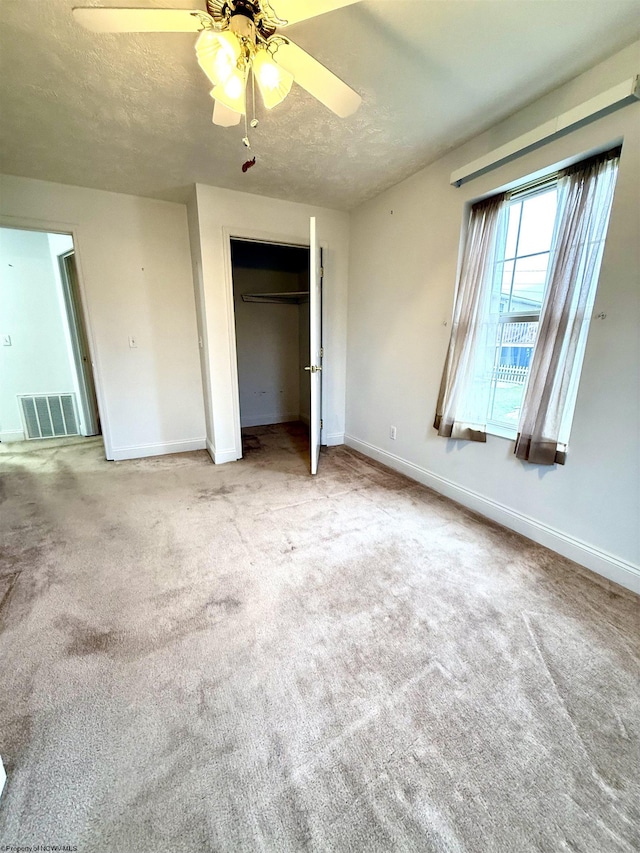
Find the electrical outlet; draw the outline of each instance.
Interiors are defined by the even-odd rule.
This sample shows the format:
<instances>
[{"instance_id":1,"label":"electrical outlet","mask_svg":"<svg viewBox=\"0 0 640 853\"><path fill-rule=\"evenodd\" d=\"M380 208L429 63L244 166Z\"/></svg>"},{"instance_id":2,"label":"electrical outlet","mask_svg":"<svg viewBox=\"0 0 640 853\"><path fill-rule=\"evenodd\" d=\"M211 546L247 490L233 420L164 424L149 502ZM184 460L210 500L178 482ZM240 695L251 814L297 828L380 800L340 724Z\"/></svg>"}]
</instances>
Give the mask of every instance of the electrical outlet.
<instances>
[{"instance_id":1,"label":"electrical outlet","mask_svg":"<svg viewBox=\"0 0 640 853\"><path fill-rule=\"evenodd\" d=\"M12 346L11 336L7 334L3 334L5 335L2 335L2 342L3 346Z\"/></svg>"},{"instance_id":2,"label":"electrical outlet","mask_svg":"<svg viewBox=\"0 0 640 853\"><path fill-rule=\"evenodd\" d=\"M137 348L137 339L132 335L130 336L129 337L129 347L132 348Z\"/></svg>"},{"instance_id":3,"label":"electrical outlet","mask_svg":"<svg viewBox=\"0 0 640 853\"><path fill-rule=\"evenodd\" d=\"M397 429L395 425L391 425L393 426L390 426L390 439L395 440L396 440L397 434Z\"/></svg>"}]
</instances>

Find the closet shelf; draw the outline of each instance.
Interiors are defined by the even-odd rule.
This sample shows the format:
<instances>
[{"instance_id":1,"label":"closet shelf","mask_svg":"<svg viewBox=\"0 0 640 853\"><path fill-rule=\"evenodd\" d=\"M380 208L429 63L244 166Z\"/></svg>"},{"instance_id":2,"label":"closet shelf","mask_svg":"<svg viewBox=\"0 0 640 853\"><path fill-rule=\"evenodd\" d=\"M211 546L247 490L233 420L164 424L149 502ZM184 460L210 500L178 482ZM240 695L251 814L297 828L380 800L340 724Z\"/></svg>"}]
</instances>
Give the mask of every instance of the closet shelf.
<instances>
[{"instance_id":1,"label":"closet shelf","mask_svg":"<svg viewBox=\"0 0 640 853\"><path fill-rule=\"evenodd\" d=\"M242 300L245 302L262 303L283 304L299 304L309 298L309 291L290 291L288 292L260 293L248 293L242 294Z\"/></svg>"}]
</instances>

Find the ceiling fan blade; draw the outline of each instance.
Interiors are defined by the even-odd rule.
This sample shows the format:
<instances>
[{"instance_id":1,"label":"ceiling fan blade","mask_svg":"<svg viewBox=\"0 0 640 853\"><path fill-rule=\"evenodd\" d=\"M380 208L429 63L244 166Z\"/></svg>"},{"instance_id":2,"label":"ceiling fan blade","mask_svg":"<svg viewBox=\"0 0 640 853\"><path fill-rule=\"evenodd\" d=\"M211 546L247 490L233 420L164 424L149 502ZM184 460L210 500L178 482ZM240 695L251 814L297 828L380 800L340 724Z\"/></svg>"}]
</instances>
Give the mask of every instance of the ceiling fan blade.
<instances>
[{"instance_id":1,"label":"ceiling fan blade","mask_svg":"<svg viewBox=\"0 0 640 853\"><path fill-rule=\"evenodd\" d=\"M275 62L291 73L295 81L318 100L342 118L349 116L357 110L362 100L360 96L339 78L309 54L291 41L279 45L273 56Z\"/></svg>"},{"instance_id":2,"label":"ceiling fan blade","mask_svg":"<svg viewBox=\"0 0 640 853\"><path fill-rule=\"evenodd\" d=\"M219 100L215 100L212 120L215 125L226 127L234 126L239 124L241 119L241 114L229 108L220 101Z\"/></svg>"},{"instance_id":3,"label":"ceiling fan blade","mask_svg":"<svg viewBox=\"0 0 640 853\"><path fill-rule=\"evenodd\" d=\"M299 0L270 0L270 4L273 11L279 19L286 21L288 25L294 24L361 1L359 0L307 0L304 3Z\"/></svg>"},{"instance_id":4,"label":"ceiling fan blade","mask_svg":"<svg viewBox=\"0 0 640 853\"><path fill-rule=\"evenodd\" d=\"M102 33L131 32L197 32L202 29L203 18L213 22L206 13L199 10L141 8L76 7L72 11L77 22L90 31Z\"/></svg>"}]
</instances>

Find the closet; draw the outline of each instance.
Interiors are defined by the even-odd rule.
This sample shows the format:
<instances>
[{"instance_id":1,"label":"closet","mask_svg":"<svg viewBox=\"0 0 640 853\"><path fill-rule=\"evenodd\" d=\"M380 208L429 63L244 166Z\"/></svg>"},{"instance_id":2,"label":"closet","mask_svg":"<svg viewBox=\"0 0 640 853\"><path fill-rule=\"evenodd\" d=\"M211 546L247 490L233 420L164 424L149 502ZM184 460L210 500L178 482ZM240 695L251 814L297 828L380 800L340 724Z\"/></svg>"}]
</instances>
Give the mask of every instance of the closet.
<instances>
[{"instance_id":1,"label":"closet","mask_svg":"<svg viewBox=\"0 0 640 853\"><path fill-rule=\"evenodd\" d=\"M309 376L305 369L309 362L309 248L237 239L231 239L231 251L241 428L246 432L247 428L276 424L301 422L308 427L310 415L310 399Z\"/></svg>"}]
</instances>

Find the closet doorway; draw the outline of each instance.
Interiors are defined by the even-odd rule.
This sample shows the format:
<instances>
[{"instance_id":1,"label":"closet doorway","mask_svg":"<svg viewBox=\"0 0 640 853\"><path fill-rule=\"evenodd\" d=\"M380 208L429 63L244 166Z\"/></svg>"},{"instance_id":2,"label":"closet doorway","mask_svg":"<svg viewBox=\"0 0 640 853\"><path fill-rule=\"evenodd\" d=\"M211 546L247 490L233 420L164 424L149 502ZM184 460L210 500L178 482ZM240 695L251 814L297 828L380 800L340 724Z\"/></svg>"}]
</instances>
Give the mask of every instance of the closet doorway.
<instances>
[{"instance_id":1,"label":"closet doorway","mask_svg":"<svg viewBox=\"0 0 640 853\"><path fill-rule=\"evenodd\" d=\"M319 252L307 246L291 245L232 237L230 241L240 417L243 456L254 452L287 451L307 463L312 474L317 472L319 444L321 377L321 344L320 339L321 293ZM309 288L312 281L316 285L312 296ZM315 417L318 429L312 429Z\"/></svg>"}]
</instances>

